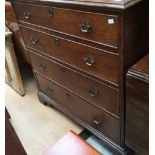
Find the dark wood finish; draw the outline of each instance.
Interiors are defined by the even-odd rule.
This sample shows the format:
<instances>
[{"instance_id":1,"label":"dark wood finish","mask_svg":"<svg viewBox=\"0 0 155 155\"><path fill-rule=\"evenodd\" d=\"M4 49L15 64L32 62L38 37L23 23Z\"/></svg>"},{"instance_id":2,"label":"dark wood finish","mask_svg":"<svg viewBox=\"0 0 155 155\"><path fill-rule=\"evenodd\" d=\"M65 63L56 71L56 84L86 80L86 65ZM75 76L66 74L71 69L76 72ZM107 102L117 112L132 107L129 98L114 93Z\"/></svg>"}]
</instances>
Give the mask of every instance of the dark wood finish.
<instances>
[{"instance_id":1,"label":"dark wood finish","mask_svg":"<svg viewBox=\"0 0 155 155\"><path fill-rule=\"evenodd\" d=\"M149 78L149 55L147 55L144 57L137 63L129 69L128 74L130 74L130 77L132 74L132 76L140 79L141 80L148 82Z\"/></svg>"},{"instance_id":2,"label":"dark wood finish","mask_svg":"<svg viewBox=\"0 0 155 155\"><path fill-rule=\"evenodd\" d=\"M74 1L68 0L56 0L58 1L50 0L35 0L35 1L36 4L40 4L40 1L43 5L44 4L50 5L52 3L53 5L56 4L60 7L64 5L66 6L71 5L69 6L75 5L81 8L83 7L83 6L88 8L89 7L98 7L100 9L104 8L106 10L111 9L115 8L113 9L118 9L119 12L119 9L122 10L132 6L139 2L141 2L141 0L123 0L119 1L113 0L72 0ZM22 2L26 3L27 1L29 4L29 1L23 0L15 0L18 2ZM33 3L33 2L34 1L30 2Z\"/></svg>"},{"instance_id":3,"label":"dark wood finish","mask_svg":"<svg viewBox=\"0 0 155 155\"><path fill-rule=\"evenodd\" d=\"M21 28L22 32L23 32L25 41L27 45L28 46L42 52L62 61L75 67L79 68L79 69L89 73L100 78L110 81L117 84L118 78L118 56L114 54L98 49L94 48L92 48L88 46L60 38L56 36L53 36L45 34L40 32L25 28ZM90 66L87 65L84 59L85 57L89 57L93 59L94 59L95 63L94 65ZM37 39L37 43L33 43L33 38ZM56 43L55 39L59 40Z\"/></svg>"},{"instance_id":4,"label":"dark wood finish","mask_svg":"<svg viewBox=\"0 0 155 155\"><path fill-rule=\"evenodd\" d=\"M137 62L136 64L131 67L133 68L130 68L130 71L137 72L142 74L146 76L150 75L149 74L149 54L148 54L144 57L139 61L138 60L138 64Z\"/></svg>"},{"instance_id":5,"label":"dark wood finish","mask_svg":"<svg viewBox=\"0 0 155 155\"><path fill-rule=\"evenodd\" d=\"M31 62L34 67L34 71L51 80L59 85L72 91L72 92L77 97L73 98L79 103L82 102L84 107L87 104L91 106L90 110L86 108L87 110L79 116L75 118L73 113L74 109L66 110L62 105L66 106L69 104L59 98L59 103L53 102L55 96L48 96L41 88L45 84L40 82L41 86L38 95L41 101L45 103L51 104L82 125L114 147L123 154L127 154L126 150L128 150L125 144L125 125L126 95L126 74L130 66L131 66L144 56L148 51L148 8L147 1L143 0L129 0L120 2L111 0L95 1L92 0L85 2L81 0L75 0L71 1L67 0L51 0L47 1L41 0L32 1L20 0L12 0L14 7L25 41L27 45L27 49L41 55L40 57L31 53ZM91 124L85 124L85 112L90 113L91 109L97 109L108 116L110 112L117 114L115 105L119 105L119 128L119 135L117 140L102 132L98 132L98 129ZM99 88L101 92L107 92L107 101L112 100L117 97L115 104L111 104L112 107L101 109L101 105L100 105L84 92L84 88L89 87L88 83L93 84ZM62 73L58 74L57 67L62 65ZM32 12L26 12L25 16L28 20L24 19L23 13L30 10ZM89 93L97 94L99 92L90 90ZM45 71L39 71L38 64L41 63L40 68ZM111 115L109 116L115 120L115 116ZM106 21L110 18L108 25L107 25ZM102 84L99 87L99 80ZM33 40L31 35L35 35ZM113 131L109 126L109 130ZM77 83L74 86L73 83ZM81 27L78 25L82 24ZM90 29L92 25L92 30ZM64 74L69 74L65 76ZM79 122L79 117L81 118Z\"/></svg>"},{"instance_id":6,"label":"dark wood finish","mask_svg":"<svg viewBox=\"0 0 155 155\"><path fill-rule=\"evenodd\" d=\"M119 91L102 83L98 82L91 79L90 78L80 74L80 73L74 71L67 67L63 65L53 61L46 58L30 52L29 54L32 61L32 64L34 71L61 85L87 100L92 103L116 116L119 117ZM98 94L94 97L89 90L90 89L94 89L98 91ZM45 66L46 66L45 69L40 68L41 64ZM70 79L72 80L67 80Z\"/></svg>"},{"instance_id":7,"label":"dark wood finish","mask_svg":"<svg viewBox=\"0 0 155 155\"><path fill-rule=\"evenodd\" d=\"M103 49L108 52L109 51L111 53L116 53L116 54L118 53L118 49L116 48L115 48L101 44L97 44L96 42L91 42L91 41L80 38L79 38L69 35L63 33L58 31L54 31L50 29L47 29L41 26L34 25L27 22L19 21L18 22L20 27L23 27L31 29L44 33L54 36L58 36L57 37L72 41L83 44L84 45L86 45L90 47L94 47L99 49Z\"/></svg>"},{"instance_id":8,"label":"dark wood finish","mask_svg":"<svg viewBox=\"0 0 155 155\"><path fill-rule=\"evenodd\" d=\"M10 122L10 116L7 110L5 110L5 154L8 155L26 155L26 153L18 137L15 132L15 131Z\"/></svg>"},{"instance_id":9,"label":"dark wood finish","mask_svg":"<svg viewBox=\"0 0 155 155\"><path fill-rule=\"evenodd\" d=\"M127 89L126 94L127 92L126 113L126 138L125 143L132 149L136 152L143 155L148 155L149 153L149 82L143 77L148 76L148 65L144 66L143 64L148 64L148 56L147 56L144 58L130 69L130 71L127 76ZM141 75L138 75L137 71L139 71ZM135 72L136 70L136 74L134 74Z\"/></svg>"},{"instance_id":10,"label":"dark wood finish","mask_svg":"<svg viewBox=\"0 0 155 155\"><path fill-rule=\"evenodd\" d=\"M128 77L127 80L127 97L126 116L126 145L127 145L132 149L138 153L142 154L143 155L148 155L149 147L149 108L148 103L149 105L148 85L147 83L134 78L135 77Z\"/></svg>"},{"instance_id":11,"label":"dark wood finish","mask_svg":"<svg viewBox=\"0 0 155 155\"><path fill-rule=\"evenodd\" d=\"M122 133L121 140L122 144L120 145L123 145L125 141L125 121L126 105L126 74L129 68L133 65L145 55L148 53L148 4L147 6L148 1L143 0L140 2L133 6L128 8L122 12L122 16L120 16L119 20L120 24L119 31L119 47L118 45L119 53L119 74L120 94L120 107L121 133ZM140 19L144 18L144 20Z\"/></svg>"},{"instance_id":12,"label":"dark wood finish","mask_svg":"<svg viewBox=\"0 0 155 155\"><path fill-rule=\"evenodd\" d=\"M100 132L104 133L106 136L112 139L118 143L119 143L120 139L119 137L120 135L119 128L120 124L118 119L116 119L105 113L101 110L92 105L78 97L74 94L69 91L50 81L39 75L36 75L38 82L39 86L39 90L51 98L56 103L60 104L62 107L66 108L72 113L78 117L89 125L90 125ZM89 110L89 111L87 110L88 108Z\"/></svg>"},{"instance_id":13,"label":"dark wood finish","mask_svg":"<svg viewBox=\"0 0 155 155\"><path fill-rule=\"evenodd\" d=\"M108 46L112 46L116 48L117 46L117 40L118 34L117 30L118 24L116 15L93 14L93 13L77 11L75 10L63 9L52 7L40 5L33 5L20 3L16 3L15 8L15 12L16 10L18 20L20 20L45 27L56 31L60 31L67 34L82 38L96 42L101 44L105 44ZM82 23L87 23L91 25L91 30L87 32L82 32L80 26L80 24L84 24ZM24 12L28 12L32 15L29 18L25 18ZM109 21L112 24L108 24L108 19L112 21ZM51 10L51 15L49 15L49 10ZM42 12L41 14L37 13L41 11Z\"/></svg>"},{"instance_id":14,"label":"dark wood finish","mask_svg":"<svg viewBox=\"0 0 155 155\"><path fill-rule=\"evenodd\" d=\"M123 31L123 35L125 39L124 38L123 43L124 51L123 49L124 55L124 68L126 71L132 66L136 63L148 53L149 49L149 5L148 7L149 1L147 0L143 0L142 2L130 8L128 8L124 14L123 19L123 26L124 24Z\"/></svg>"}]
</instances>

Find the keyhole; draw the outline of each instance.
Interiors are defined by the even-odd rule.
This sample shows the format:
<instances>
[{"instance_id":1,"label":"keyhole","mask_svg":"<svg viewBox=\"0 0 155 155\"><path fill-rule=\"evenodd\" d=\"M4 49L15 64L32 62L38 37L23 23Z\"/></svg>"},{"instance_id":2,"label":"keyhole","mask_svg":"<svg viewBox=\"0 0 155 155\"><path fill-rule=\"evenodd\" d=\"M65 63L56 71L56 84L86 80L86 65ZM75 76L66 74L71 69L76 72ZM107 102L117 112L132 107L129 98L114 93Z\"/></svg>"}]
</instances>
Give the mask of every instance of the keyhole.
<instances>
[{"instance_id":1,"label":"keyhole","mask_svg":"<svg viewBox=\"0 0 155 155\"><path fill-rule=\"evenodd\" d=\"M65 94L68 96L66 97L70 97L70 94L69 93Z\"/></svg>"}]
</instances>

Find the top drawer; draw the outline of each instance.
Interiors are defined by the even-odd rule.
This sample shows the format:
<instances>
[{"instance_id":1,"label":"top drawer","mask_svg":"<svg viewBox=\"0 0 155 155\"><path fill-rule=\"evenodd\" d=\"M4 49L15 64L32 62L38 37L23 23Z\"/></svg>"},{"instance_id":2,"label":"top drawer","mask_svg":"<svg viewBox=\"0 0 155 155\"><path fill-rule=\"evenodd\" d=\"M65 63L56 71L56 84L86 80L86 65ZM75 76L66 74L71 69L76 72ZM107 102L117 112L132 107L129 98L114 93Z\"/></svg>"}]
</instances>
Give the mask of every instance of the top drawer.
<instances>
[{"instance_id":1,"label":"top drawer","mask_svg":"<svg viewBox=\"0 0 155 155\"><path fill-rule=\"evenodd\" d=\"M18 20L26 21L27 22L58 31L69 34L73 36L102 44L113 47L117 48L118 28L118 17L115 15L110 15L94 13L78 11L66 9L57 8L49 6L38 5L28 4L19 3L15 3L14 7Z\"/></svg>"}]
</instances>

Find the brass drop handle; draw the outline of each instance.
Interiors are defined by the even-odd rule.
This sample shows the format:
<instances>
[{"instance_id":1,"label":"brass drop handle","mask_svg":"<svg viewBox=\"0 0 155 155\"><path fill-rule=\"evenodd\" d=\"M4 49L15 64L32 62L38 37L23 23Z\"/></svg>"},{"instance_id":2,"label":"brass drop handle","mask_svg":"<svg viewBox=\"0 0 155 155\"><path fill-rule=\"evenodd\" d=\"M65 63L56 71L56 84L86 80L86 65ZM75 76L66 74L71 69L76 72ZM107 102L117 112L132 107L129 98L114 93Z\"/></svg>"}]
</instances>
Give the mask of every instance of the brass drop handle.
<instances>
[{"instance_id":1,"label":"brass drop handle","mask_svg":"<svg viewBox=\"0 0 155 155\"><path fill-rule=\"evenodd\" d=\"M92 28L91 24L86 22L82 22L80 25L80 30L85 33L87 33L91 31L92 29Z\"/></svg>"},{"instance_id":2,"label":"brass drop handle","mask_svg":"<svg viewBox=\"0 0 155 155\"><path fill-rule=\"evenodd\" d=\"M29 12L25 12L24 15L26 19L30 19L31 17L31 13Z\"/></svg>"},{"instance_id":3,"label":"brass drop handle","mask_svg":"<svg viewBox=\"0 0 155 155\"><path fill-rule=\"evenodd\" d=\"M99 119L94 119L93 122L95 125L101 125L102 123L103 122Z\"/></svg>"},{"instance_id":4,"label":"brass drop handle","mask_svg":"<svg viewBox=\"0 0 155 155\"><path fill-rule=\"evenodd\" d=\"M38 38L34 37L32 37L32 41L31 39L32 44L37 44L39 40Z\"/></svg>"},{"instance_id":5,"label":"brass drop handle","mask_svg":"<svg viewBox=\"0 0 155 155\"><path fill-rule=\"evenodd\" d=\"M51 17L53 17L53 10L51 9L48 10L48 15Z\"/></svg>"},{"instance_id":6,"label":"brass drop handle","mask_svg":"<svg viewBox=\"0 0 155 155\"><path fill-rule=\"evenodd\" d=\"M46 69L46 65L44 64L40 64L39 67L41 71L45 70Z\"/></svg>"},{"instance_id":7,"label":"brass drop handle","mask_svg":"<svg viewBox=\"0 0 155 155\"><path fill-rule=\"evenodd\" d=\"M96 61L94 60L95 59L89 56L85 56L84 59L86 65L89 66L95 66L96 65Z\"/></svg>"},{"instance_id":8,"label":"brass drop handle","mask_svg":"<svg viewBox=\"0 0 155 155\"><path fill-rule=\"evenodd\" d=\"M94 97L99 95L99 91L97 89L91 88L87 90L89 91L88 92L90 96Z\"/></svg>"}]
</instances>

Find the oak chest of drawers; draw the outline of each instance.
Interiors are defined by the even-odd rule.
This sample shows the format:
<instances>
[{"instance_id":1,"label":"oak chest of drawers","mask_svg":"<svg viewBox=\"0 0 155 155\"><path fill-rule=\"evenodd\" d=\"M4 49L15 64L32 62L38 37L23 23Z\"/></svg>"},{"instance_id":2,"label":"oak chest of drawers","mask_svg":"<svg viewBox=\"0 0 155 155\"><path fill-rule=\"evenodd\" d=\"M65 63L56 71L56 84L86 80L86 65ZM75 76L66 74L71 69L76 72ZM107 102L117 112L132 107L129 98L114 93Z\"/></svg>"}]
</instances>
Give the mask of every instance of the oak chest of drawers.
<instances>
[{"instance_id":1,"label":"oak chest of drawers","mask_svg":"<svg viewBox=\"0 0 155 155\"><path fill-rule=\"evenodd\" d=\"M125 138L125 81L127 69L131 66L147 53L148 49L148 36L147 1L137 0L91 0L87 1L79 0L23 0L12 0L13 7L17 16L18 22L24 38L38 86L38 96L41 102L51 104L77 122L81 125L85 127L103 140L122 153L126 153Z\"/></svg>"}]
</instances>

